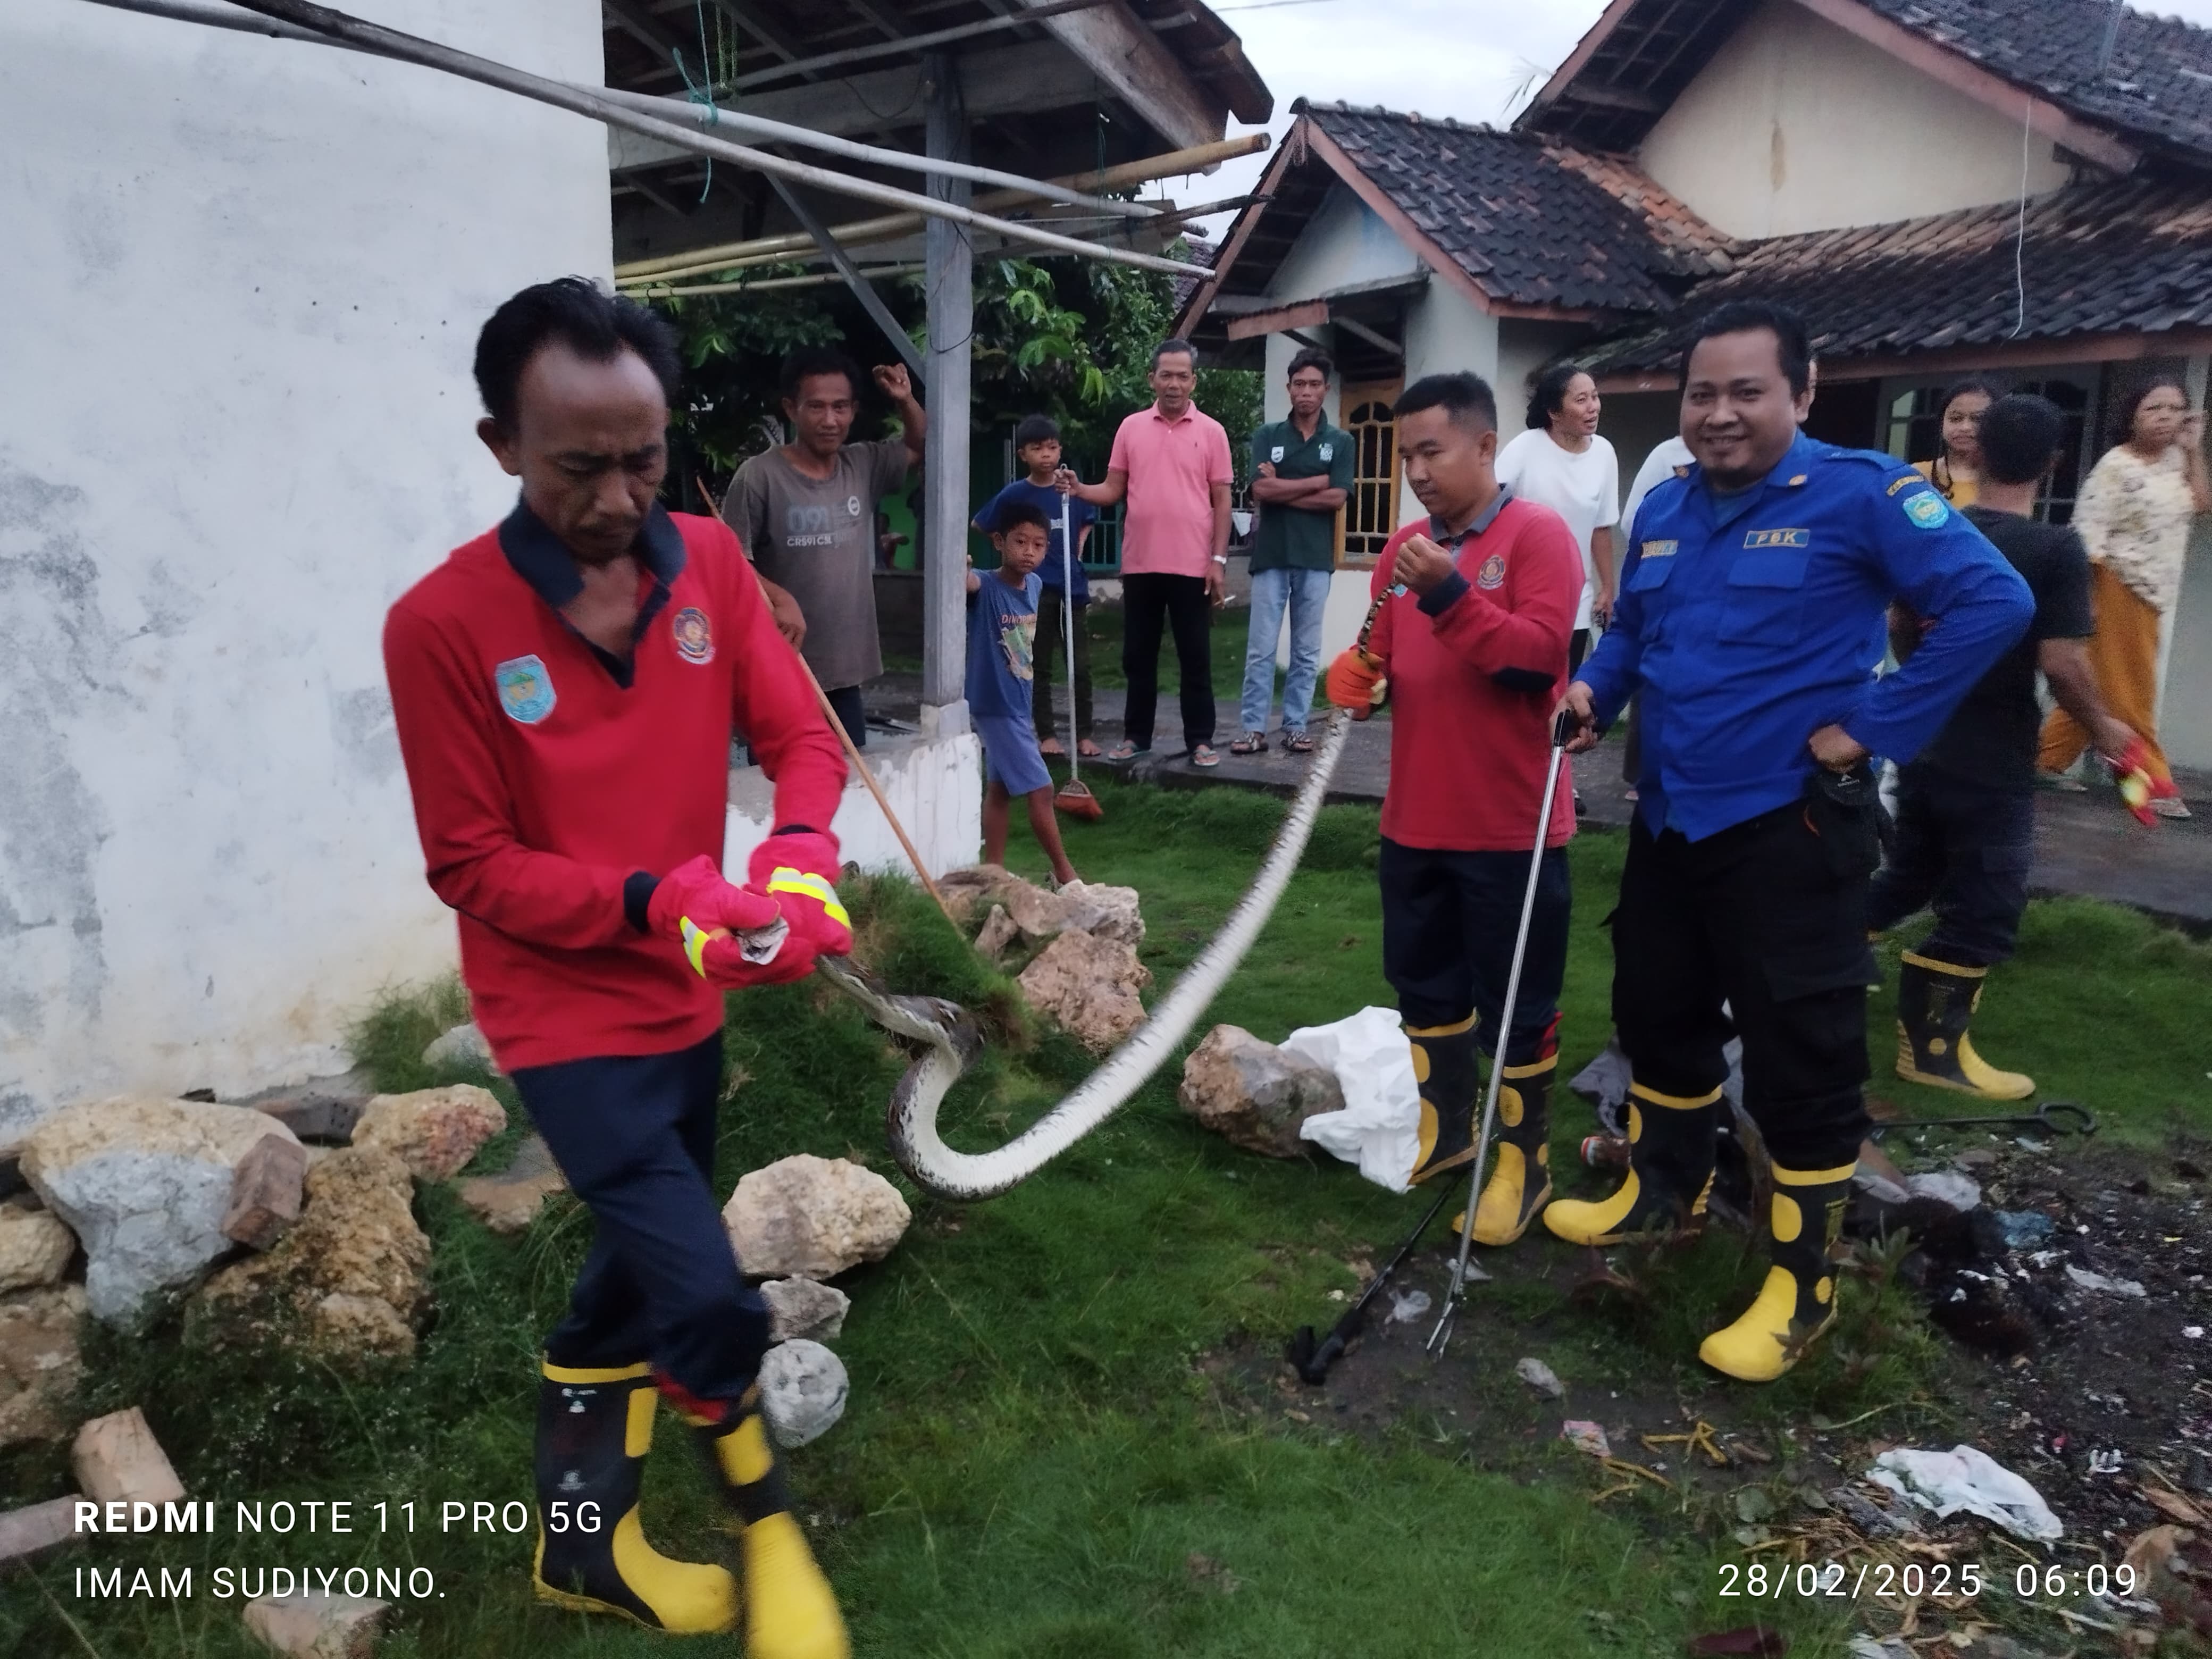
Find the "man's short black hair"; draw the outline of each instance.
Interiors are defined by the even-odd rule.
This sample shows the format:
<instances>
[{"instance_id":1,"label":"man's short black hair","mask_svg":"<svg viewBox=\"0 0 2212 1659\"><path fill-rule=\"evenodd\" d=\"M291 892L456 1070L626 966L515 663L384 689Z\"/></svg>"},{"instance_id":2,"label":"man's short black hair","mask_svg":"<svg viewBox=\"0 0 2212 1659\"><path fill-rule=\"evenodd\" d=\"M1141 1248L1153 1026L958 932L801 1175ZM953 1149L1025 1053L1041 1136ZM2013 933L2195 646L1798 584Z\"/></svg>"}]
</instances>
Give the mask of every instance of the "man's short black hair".
<instances>
[{"instance_id":1,"label":"man's short black hair","mask_svg":"<svg viewBox=\"0 0 2212 1659\"><path fill-rule=\"evenodd\" d=\"M1004 536L1018 525L1033 525L1049 536L1052 525L1043 509L1034 502L1017 500L1006 502L1000 507L994 520L994 532Z\"/></svg>"},{"instance_id":2,"label":"man's short black hair","mask_svg":"<svg viewBox=\"0 0 2212 1659\"><path fill-rule=\"evenodd\" d=\"M1193 372L1196 372L1200 361L1198 349L1190 342L1179 337L1172 337L1158 344L1152 356L1152 368L1157 370L1163 357L1171 355L1185 355L1189 358Z\"/></svg>"},{"instance_id":3,"label":"man's short black hair","mask_svg":"<svg viewBox=\"0 0 2212 1659\"><path fill-rule=\"evenodd\" d=\"M1999 398L1984 411L1978 424L1983 475L1998 484L2018 485L2039 483L2051 469L2065 438L2066 417L2055 404L2041 396L2017 393Z\"/></svg>"},{"instance_id":4,"label":"man's short black hair","mask_svg":"<svg viewBox=\"0 0 2212 1659\"><path fill-rule=\"evenodd\" d=\"M1015 430L1014 441L1017 452L1035 444L1060 441L1060 430L1056 422L1049 416L1040 414L1032 414L1023 418Z\"/></svg>"},{"instance_id":5,"label":"man's short black hair","mask_svg":"<svg viewBox=\"0 0 2212 1659\"><path fill-rule=\"evenodd\" d=\"M1697 345L1708 338L1731 334L1756 331L1771 331L1777 340L1780 365L1794 395L1802 396L1810 386L1812 356L1809 335L1803 319L1787 307L1759 300L1727 302L1693 319L1685 334L1681 358L1683 384L1686 386L1691 357Z\"/></svg>"},{"instance_id":6,"label":"man's short black hair","mask_svg":"<svg viewBox=\"0 0 2212 1659\"><path fill-rule=\"evenodd\" d=\"M857 400L862 389L862 378L857 365L848 356L831 346L802 345L793 349L785 356L780 374L779 392L781 398L796 403L805 380L818 376L842 375L847 380L852 396Z\"/></svg>"},{"instance_id":7,"label":"man's short black hair","mask_svg":"<svg viewBox=\"0 0 2212 1659\"><path fill-rule=\"evenodd\" d=\"M1295 380L1299 374L1309 368L1319 369L1326 383L1334 381L1336 367L1328 353L1317 348L1307 348L1299 351L1290 362L1285 380Z\"/></svg>"},{"instance_id":8,"label":"man's short black hair","mask_svg":"<svg viewBox=\"0 0 2212 1659\"><path fill-rule=\"evenodd\" d=\"M1395 418L1435 408L1443 408L1455 423L1466 425L1477 421L1483 428L1497 430L1498 415L1496 398L1489 384L1471 371L1431 375L1418 380L1401 393L1394 408Z\"/></svg>"},{"instance_id":9,"label":"man's short black hair","mask_svg":"<svg viewBox=\"0 0 2212 1659\"><path fill-rule=\"evenodd\" d=\"M558 340L590 362L610 362L626 349L635 353L652 369L672 407L677 403L681 380L681 362L675 331L663 318L633 300L605 292L584 277L572 276L526 288L505 301L484 324L477 338L473 365L474 376L486 411L501 428L512 433L516 424L520 382L528 360L548 342Z\"/></svg>"},{"instance_id":10,"label":"man's short black hair","mask_svg":"<svg viewBox=\"0 0 2212 1659\"><path fill-rule=\"evenodd\" d=\"M1559 362L1543 370L1534 382L1524 422L1528 429L1547 429L1552 416L1560 412L1572 380L1588 372L1571 362Z\"/></svg>"}]
</instances>

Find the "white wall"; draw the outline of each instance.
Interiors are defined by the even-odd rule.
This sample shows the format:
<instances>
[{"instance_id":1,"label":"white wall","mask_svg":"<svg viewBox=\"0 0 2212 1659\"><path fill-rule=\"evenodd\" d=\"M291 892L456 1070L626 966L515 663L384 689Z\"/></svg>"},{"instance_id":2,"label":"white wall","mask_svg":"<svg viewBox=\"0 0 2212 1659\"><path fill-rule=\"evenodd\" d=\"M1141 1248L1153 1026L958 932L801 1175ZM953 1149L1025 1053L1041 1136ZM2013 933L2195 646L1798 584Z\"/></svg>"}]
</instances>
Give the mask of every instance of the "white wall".
<instances>
[{"instance_id":1,"label":"white wall","mask_svg":"<svg viewBox=\"0 0 2212 1659\"><path fill-rule=\"evenodd\" d=\"M872 774L933 876L975 863L981 848L981 805L984 783L980 739L969 732L951 738L886 738L873 733L865 754ZM832 824L844 860L870 870L911 874L912 866L890 824L856 772L849 778ZM723 863L733 880L744 882L747 859L773 828L773 786L757 767L732 772Z\"/></svg>"},{"instance_id":2,"label":"white wall","mask_svg":"<svg viewBox=\"0 0 2212 1659\"><path fill-rule=\"evenodd\" d=\"M1734 236L1757 238L1852 225L1871 225L2017 198L2022 181L2023 120L1981 106L1788 0L1766 0L1658 120L1638 151L1643 169L1711 223ZM2031 194L2056 189L2071 176L2046 139L2028 146L2027 187Z\"/></svg>"},{"instance_id":3,"label":"white wall","mask_svg":"<svg viewBox=\"0 0 2212 1659\"><path fill-rule=\"evenodd\" d=\"M1350 285L1414 275L1421 269L1419 258L1380 217L1340 181L1332 185L1327 197L1277 270L1267 295L1285 303L1316 297Z\"/></svg>"},{"instance_id":4,"label":"white wall","mask_svg":"<svg viewBox=\"0 0 2212 1659\"><path fill-rule=\"evenodd\" d=\"M0 345L0 1142L69 1099L127 1089L238 1091L340 1066L343 1029L380 987L443 970L453 957L453 923L425 887L378 650L383 611L405 585L503 512L512 490L476 441L470 357L476 328L501 298L532 280L611 272L605 135L598 125L443 76L357 56L53 0L14 0L0 26L0 286L9 308ZM380 0L379 21L550 74L596 82L603 71L596 0Z\"/></svg>"},{"instance_id":5,"label":"white wall","mask_svg":"<svg viewBox=\"0 0 2212 1659\"><path fill-rule=\"evenodd\" d=\"M2157 720L2160 741L2173 764L2212 770L2212 518L2199 518L2191 538L2179 603L2167 625L2164 654L2162 690ZM2189 362L2186 377L2194 408L2204 409L2212 364L2200 356Z\"/></svg>"}]
</instances>

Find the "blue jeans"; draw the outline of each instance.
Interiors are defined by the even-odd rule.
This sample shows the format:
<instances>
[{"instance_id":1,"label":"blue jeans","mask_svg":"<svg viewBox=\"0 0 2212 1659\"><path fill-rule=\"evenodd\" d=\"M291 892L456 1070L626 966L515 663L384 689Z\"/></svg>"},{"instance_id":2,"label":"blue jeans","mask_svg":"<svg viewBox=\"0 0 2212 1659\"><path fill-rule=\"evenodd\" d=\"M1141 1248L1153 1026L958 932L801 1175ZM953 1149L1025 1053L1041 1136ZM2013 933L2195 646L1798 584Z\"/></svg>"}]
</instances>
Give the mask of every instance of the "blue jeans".
<instances>
[{"instance_id":1,"label":"blue jeans","mask_svg":"<svg viewBox=\"0 0 2212 1659\"><path fill-rule=\"evenodd\" d=\"M1291 628L1290 661L1284 694L1284 729L1298 733L1306 729L1319 671L1323 615L1333 573L1328 570L1278 568L1254 573L1251 579L1249 630L1241 705L1242 730L1264 733L1273 696L1277 645L1287 605Z\"/></svg>"}]
</instances>

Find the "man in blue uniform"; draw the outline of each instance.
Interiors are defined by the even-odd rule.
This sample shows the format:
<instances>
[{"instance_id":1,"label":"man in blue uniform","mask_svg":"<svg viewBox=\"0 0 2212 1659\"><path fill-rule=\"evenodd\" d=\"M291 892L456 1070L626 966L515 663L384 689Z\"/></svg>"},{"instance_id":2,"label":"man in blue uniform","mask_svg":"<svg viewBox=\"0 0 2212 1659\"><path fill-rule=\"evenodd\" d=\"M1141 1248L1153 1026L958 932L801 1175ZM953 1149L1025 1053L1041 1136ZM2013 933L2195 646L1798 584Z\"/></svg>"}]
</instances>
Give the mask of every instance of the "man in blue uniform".
<instances>
[{"instance_id":1,"label":"man in blue uniform","mask_svg":"<svg viewBox=\"0 0 2212 1659\"><path fill-rule=\"evenodd\" d=\"M1812 392L1806 327L1780 307L1739 302L1717 308L1689 330L1680 421L1696 465L1651 490L1632 529L1613 624L1563 700L1582 728L1571 747L1587 750L1634 693L1640 695L1643 742L1639 795L1614 923L1613 1018L1632 1066L1630 1174L1610 1200L1553 1202L1544 1220L1558 1237L1594 1245L1698 1224L1711 1182L1728 1036L1741 1036L1746 1099L1773 1164L1772 1267L1753 1307L1699 1348L1706 1364L1747 1382L1778 1378L1834 1320L1836 1287L1830 1258L1866 1127L1866 893L1881 851L1870 753L1908 761L1936 733L1962 696L2025 630L2034 609L2028 588L2002 556L1919 475L1886 455L1828 446L1799 432ZM1935 623L1909 664L1877 681L1887 604L1899 595Z\"/></svg>"}]
</instances>

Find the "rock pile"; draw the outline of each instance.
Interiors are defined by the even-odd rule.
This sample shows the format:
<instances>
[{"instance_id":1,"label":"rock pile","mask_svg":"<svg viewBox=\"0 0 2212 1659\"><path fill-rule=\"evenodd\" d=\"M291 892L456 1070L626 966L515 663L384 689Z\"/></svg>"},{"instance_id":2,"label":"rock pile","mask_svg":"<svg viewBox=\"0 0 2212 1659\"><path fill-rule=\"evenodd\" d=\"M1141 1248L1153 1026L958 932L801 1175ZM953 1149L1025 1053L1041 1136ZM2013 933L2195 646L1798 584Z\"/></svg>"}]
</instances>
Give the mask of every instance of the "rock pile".
<instances>
[{"instance_id":1,"label":"rock pile","mask_svg":"<svg viewBox=\"0 0 2212 1659\"><path fill-rule=\"evenodd\" d=\"M1237 1146L1270 1157L1290 1159L1306 1155L1298 1131L1307 1117L1345 1109L1342 1088L1334 1073L1297 1057L1235 1025L1217 1024L1186 1061L1177 1100L1184 1111Z\"/></svg>"},{"instance_id":2,"label":"rock pile","mask_svg":"<svg viewBox=\"0 0 2212 1659\"><path fill-rule=\"evenodd\" d=\"M1096 1054L1109 1052L1142 1024L1145 1015L1139 993L1152 981L1135 951L1146 935L1137 891L1130 888L1074 881L1050 892L994 864L950 872L939 884L955 920L969 921L981 909L985 916L974 941L980 953L997 963L1019 950L1045 947L1024 969L1018 979L1029 1003L1066 1030Z\"/></svg>"}]
</instances>

